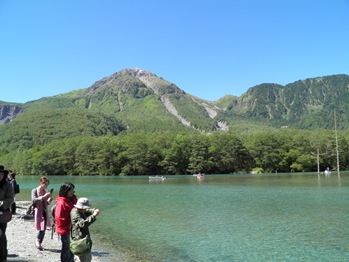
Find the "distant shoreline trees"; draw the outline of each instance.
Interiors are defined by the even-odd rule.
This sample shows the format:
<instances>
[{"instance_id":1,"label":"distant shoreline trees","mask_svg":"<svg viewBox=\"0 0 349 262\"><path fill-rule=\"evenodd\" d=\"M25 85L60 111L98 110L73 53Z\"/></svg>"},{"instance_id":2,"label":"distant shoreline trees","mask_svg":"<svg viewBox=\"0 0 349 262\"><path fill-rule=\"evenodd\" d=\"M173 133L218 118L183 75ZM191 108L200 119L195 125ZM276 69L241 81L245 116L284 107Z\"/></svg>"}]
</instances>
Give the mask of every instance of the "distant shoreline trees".
<instances>
[{"instance_id":1,"label":"distant shoreline trees","mask_svg":"<svg viewBox=\"0 0 349 262\"><path fill-rule=\"evenodd\" d=\"M172 133L168 132L153 134L145 133L79 137L57 140L47 144L26 149L9 150L0 147L0 160L2 164L19 174L28 175L53 175L86 176L93 175L110 176L153 175L157 174L174 175L183 175L201 172L209 174L249 173L253 170L260 172L306 172L317 171L317 159L315 155L318 149L320 153L320 170L336 167L336 148L334 134L327 130L312 131L288 130L282 130L249 134L215 133L211 135L187 133ZM348 138L339 134L339 150L341 169L348 170L349 162Z\"/></svg>"}]
</instances>

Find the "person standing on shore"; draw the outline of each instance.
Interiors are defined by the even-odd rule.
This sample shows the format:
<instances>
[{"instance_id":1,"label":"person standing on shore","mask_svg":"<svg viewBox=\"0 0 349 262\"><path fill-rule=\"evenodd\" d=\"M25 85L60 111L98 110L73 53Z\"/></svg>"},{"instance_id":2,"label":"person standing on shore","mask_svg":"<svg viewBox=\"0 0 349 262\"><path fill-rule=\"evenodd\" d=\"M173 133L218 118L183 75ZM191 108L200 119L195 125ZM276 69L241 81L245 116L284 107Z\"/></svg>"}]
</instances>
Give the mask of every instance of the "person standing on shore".
<instances>
[{"instance_id":1,"label":"person standing on shore","mask_svg":"<svg viewBox=\"0 0 349 262\"><path fill-rule=\"evenodd\" d=\"M64 182L60 188L59 194L56 199L55 214L56 231L60 236L62 244L61 257L61 262L69 262L74 261L74 256L70 250L70 236L71 220L70 215L71 211L74 207L77 202L77 198L74 193L75 185L69 182Z\"/></svg>"},{"instance_id":2,"label":"person standing on shore","mask_svg":"<svg viewBox=\"0 0 349 262\"><path fill-rule=\"evenodd\" d=\"M4 166L0 166L0 210L9 210L14 200L14 192L12 187L8 181L7 180L8 171L4 170ZM0 262L3 262L7 261L7 242L6 233L7 223L0 223Z\"/></svg>"},{"instance_id":3,"label":"person standing on shore","mask_svg":"<svg viewBox=\"0 0 349 262\"><path fill-rule=\"evenodd\" d=\"M86 237L88 240L88 247L83 253L79 254L75 254L75 261L80 262L91 262L92 260L91 247L92 249L92 241L90 237L89 226L96 221L96 218L99 213L99 209L94 209L90 208L89 200L84 197L78 199L77 203L71 212L72 229L71 234L71 249L74 244L80 240ZM73 254L75 252L72 250Z\"/></svg>"},{"instance_id":4,"label":"person standing on shore","mask_svg":"<svg viewBox=\"0 0 349 262\"><path fill-rule=\"evenodd\" d=\"M17 183L15 178L16 174L10 170L9 171L8 176L8 180L12 186L14 191L14 200L12 205L11 206L11 210L14 215L16 212L16 208L15 197L16 193Z\"/></svg>"},{"instance_id":5,"label":"person standing on shore","mask_svg":"<svg viewBox=\"0 0 349 262\"><path fill-rule=\"evenodd\" d=\"M49 184L49 179L45 176L40 177L40 185L32 190L31 194L32 200L35 206L34 213L35 225L38 232L36 238L35 245L39 250L43 250L42 244L45 234L46 228L51 226L49 214L48 210L48 206L50 203L51 193L47 191L47 187Z\"/></svg>"}]
</instances>

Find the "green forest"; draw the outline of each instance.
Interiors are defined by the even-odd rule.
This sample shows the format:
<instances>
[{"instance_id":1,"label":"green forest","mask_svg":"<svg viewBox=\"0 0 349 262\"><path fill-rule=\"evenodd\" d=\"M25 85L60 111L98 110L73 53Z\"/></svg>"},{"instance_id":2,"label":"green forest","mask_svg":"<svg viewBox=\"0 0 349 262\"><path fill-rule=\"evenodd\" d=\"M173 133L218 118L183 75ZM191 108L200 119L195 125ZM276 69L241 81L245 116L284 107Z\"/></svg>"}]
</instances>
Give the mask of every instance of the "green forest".
<instances>
[{"instance_id":1,"label":"green forest","mask_svg":"<svg viewBox=\"0 0 349 262\"><path fill-rule=\"evenodd\" d=\"M183 175L201 172L208 174L291 172L312 172L323 171L328 167L333 170L337 169L337 155L339 156L340 170L348 170L349 160L349 104L349 75L337 75L300 80L283 86L276 84L262 84L251 88L240 97L226 96L215 102L206 101L188 94L175 85L149 72L137 69L125 69L97 82L90 87L51 97L46 97L23 104L11 104L0 101L0 163L19 174L28 175L57 175L80 176L96 175L107 176Z\"/></svg>"},{"instance_id":2,"label":"green forest","mask_svg":"<svg viewBox=\"0 0 349 262\"><path fill-rule=\"evenodd\" d=\"M321 172L328 167L332 169L336 169L336 137L334 131L324 130L278 130L243 134L223 133L215 133L210 135L199 133L176 133L167 132L150 134L146 133L93 136L75 137L57 140L41 145L37 145L27 149L2 147L0 154L0 162L20 175L57 175L82 176L95 175L108 176L153 175L157 174L168 175L181 175L202 172L208 174L223 174L255 172L304 172L317 171L318 158ZM338 133L340 165L340 170L348 170L349 161L348 136L343 131Z\"/></svg>"}]
</instances>

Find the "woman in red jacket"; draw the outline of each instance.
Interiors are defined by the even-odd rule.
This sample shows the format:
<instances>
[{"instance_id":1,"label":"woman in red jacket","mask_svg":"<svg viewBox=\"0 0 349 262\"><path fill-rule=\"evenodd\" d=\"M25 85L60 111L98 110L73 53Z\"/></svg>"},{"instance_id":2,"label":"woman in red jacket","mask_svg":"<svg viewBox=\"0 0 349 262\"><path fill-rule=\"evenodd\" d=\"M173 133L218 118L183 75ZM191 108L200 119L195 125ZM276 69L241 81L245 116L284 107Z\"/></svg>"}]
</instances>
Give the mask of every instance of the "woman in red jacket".
<instances>
[{"instance_id":1,"label":"woman in red jacket","mask_svg":"<svg viewBox=\"0 0 349 262\"><path fill-rule=\"evenodd\" d=\"M70 232L71 224L70 213L74 206L77 202L77 198L74 193L75 185L69 182L66 182L61 185L60 189L59 194L56 199L55 216L56 230L57 234L59 234L61 238L62 245L61 256L61 262L67 262L74 261L74 255L70 251Z\"/></svg>"}]
</instances>

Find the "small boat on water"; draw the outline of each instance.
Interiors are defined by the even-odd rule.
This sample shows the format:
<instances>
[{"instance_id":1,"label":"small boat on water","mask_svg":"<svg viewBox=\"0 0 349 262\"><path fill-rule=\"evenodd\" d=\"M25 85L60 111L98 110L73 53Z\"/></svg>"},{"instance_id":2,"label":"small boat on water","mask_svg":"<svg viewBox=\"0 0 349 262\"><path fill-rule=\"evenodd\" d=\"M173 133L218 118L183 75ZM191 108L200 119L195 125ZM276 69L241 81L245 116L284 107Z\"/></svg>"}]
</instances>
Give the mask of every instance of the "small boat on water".
<instances>
[{"instance_id":1,"label":"small boat on water","mask_svg":"<svg viewBox=\"0 0 349 262\"><path fill-rule=\"evenodd\" d=\"M162 181L166 180L166 177L162 176L157 176L159 175L155 176L149 176L149 181Z\"/></svg>"},{"instance_id":2,"label":"small boat on water","mask_svg":"<svg viewBox=\"0 0 349 262\"><path fill-rule=\"evenodd\" d=\"M196 178L200 180L203 179L205 174L200 173L198 174L194 174L192 175L198 177Z\"/></svg>"},{"instance_id":3,"label":"small boat on water","mask_svg":"<svg viewBox=\"0 0 349 262\"><path fill-rule=\"evenodd\" d=\"M324 175L327 176L331 175L331 172L328 167L324 172Z\"/></svg>"}]
</instances>

